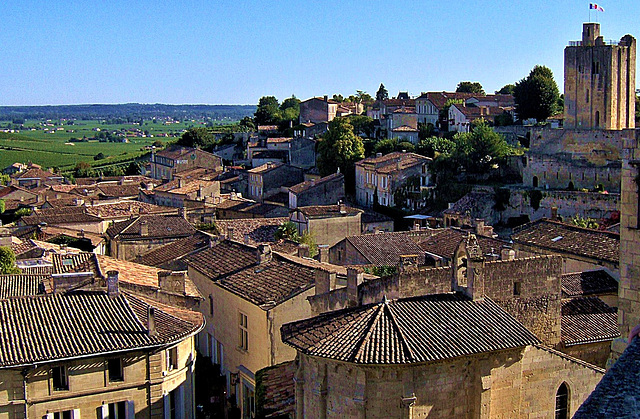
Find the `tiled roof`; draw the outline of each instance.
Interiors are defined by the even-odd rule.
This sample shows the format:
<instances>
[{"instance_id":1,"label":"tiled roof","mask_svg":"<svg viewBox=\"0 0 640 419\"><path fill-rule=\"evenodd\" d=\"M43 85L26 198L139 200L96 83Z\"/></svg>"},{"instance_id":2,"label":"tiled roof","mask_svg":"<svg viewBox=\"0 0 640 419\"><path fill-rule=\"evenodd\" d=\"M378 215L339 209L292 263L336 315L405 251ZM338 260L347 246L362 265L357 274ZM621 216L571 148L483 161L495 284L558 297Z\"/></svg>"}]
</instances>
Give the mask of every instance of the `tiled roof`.
<instances>
[{"instance_id":1,"label":"tiled roof","mask_svg":"<svg viewBox=\"0 0 640 419\"><path fill-rule=\"evenodd\" d=\"M430 162L432 159L415 153L407 152L394 152L378 157L370 157L357 162L355 165L367 167L372 165L376 172L389 174L400 170L404 170L419 165Z\"/></svg>"},{"instance_id":2,"label":"tiled roof","mask_svg":"<svg viewBox=\"0 0 640 419\"><path fill-rule=\"evenodd\" d=\"M203 320L196 324L182 320L159 309L155 311L157 335L149 335L147 327L147 315L149 304L133 296L122 293L116 297L108 296L104 293L78 293L76 294L52 294L34 297L0 300L0 316L3 320L3 326L0 330L0 367L9 367L111 352L161 346L178 341L189 335L197 332L202 326Z\"/></svg>"},{"instance_id":3,"label":"tiled roof","mask_svg":"<svg viewBox=\"0 0 640 419\"><path fill-rule=\"evenodd\" d=\"M276 138L267 138L266 142L268 143L266 144L273 143L273 144L280 143L288 143L292 141L294 139L290 137L278 137Z\"/></svg>"},{"instance_id":4,"label":"tiled roof","mask_svg":"<svg viewBox=\"0 0 640 419\"><path fill-rule=\"evenodd\" d=\"M126 200L124 201L92 205L87 205L85 208L86 213L105 219L113 219L129 217L144 214L153 214L166 213L175 214L175 208L165 207L143 202L132 200L130 201Z\"/></svg>"},{"instance_id":5,"label":"tiled roof","mask_svg":"<svg viewBox=\"0 0 640 419\"><path fill-rule=\"evenodd\" d=\"M361 220L363 224L367 223L382 222L393 221L393 218L390 217L372 210L365 210L361 217Z\"/></svg>"},{"instance_id":6,"label":"tiled roof","mask_svg":"<svg viewBox=\"0 0 640 419\"><path fill-rule=\"evenodd\" d=\"M121 282L153 289L159 289L158 273L165 270L132 262L114 258L104 255L96 255L100 269L102 276L106 276L105 273L109 271L114 270L119 272L119 281ZM185 279L185 296L195 298L203 298L194 283L186 276Z\"/></svg>"},{"instance_id":7,"label":"tiled roof","mask_svg":"<svg viewBox=\"0 0 640 419\"><path fill-rule=\"evenodd\" d=\"M568 346L579 344L608 341L612 340L620 335L617 322L617 309L609 306L597 297L586 297L582 298L562 299L561 334L563 343Z\"/></svg>"},{"instance_id":8,"label":"tiled roof","mask_svg":"<svg viewBox=\"0 0 640 419\"><path fill-rule=\"evenodd\" d=\"M307 216L311 218L316 217L330 217L351 216L360 214L364 211L354 207L343 206L344 212L340 212L340 205L316 205L314 206L306 206L295 208Z\"/></svg>"},{"instance_id":9,"label":"tiled roof","mask_svg":"<svg viewBox=\"0 0 640 419\"><path fill-rule=\"evenodd\" d=\"M39 274L37 275L21 273L22 274L0 275L0 299L16 297L31 296L41 294L50 290L50 275L44 274Z\"/></svg>"},{"instance_id":10,"label":"tiled roof","mask_svg":"<svg viewBox=\"0 0 640 419\"><path fill-rule=\"evenodd\" d=\"M447 228L435 233L431 236L426 237L418 243L419 247L423 250L432 254L451 259L461 241L465 239L469 233L455 228ZM479 235L475 235L484 255L489 253L500 254L501 248L507 244L507 242Z\"/></svg>"},{"instance_id":11,"label":"tiled roof","mask_svg":"<svg viewBox=\"0 0 640 419\"><path fill-rule=\"evenodd\" d=\"M246 236L248 236L249 244L271 243L276 241L275 236L276 231L280 225L288 221L288 217L276 217L274 218L254 218L240 219L216 220L215 222L220 230L221 234L227 235L230 227L233 229L234 239L240 241L244 241Z\"/></svg>"},{"instance_id":12,"label":"tiled roof","mask_svg":"<svg viewBox=\"0 0 640 419\"><path fill-rule=\"evenodd\" d=\"M178 178L155 188L154 191L159 191L177 194L186 194L198 191L200 187L208 187L216 184L216 181L197 179L186 180L182 181L182 186L180 186L181 181Z\"/></svg>"},{"instance_id":13,"label":"tiled roof","mask_svg":"<svg viewBox=\"0 0 640 419\"><path fill-rule=\"evenodd\" d=\"M54 178L58 178L62 179L63 177L61 175L52 173L51 172L36 168L34 168L21 172L17 173L11 176L11 178L16 179L26 179L37 178L41 179Z\"/></svg>"},{"instance_id":14,"label":"tiled roof","mask_svg":"<svg viewBox=\"0 0 640 419\"><path fill-rule=\"evenodd\" d=\"M188 264L210 278L214 280L221 276L227 275L253 265L257 263L257 250L253 247L242 244L234 241L225 240L214 244L211 248L185 258Z\"/></svg>"},{"instance_id":15,"label":"tiled roof","mask_svg":"<svg viewBox=\"0 0 640 419\"><path fill-rule=\"evenodd\" d=\"M22 274L31 275L45 275L50 276L52 272L52 266L48 265L41 265L37 266L23 267L21 268Z\"/></svg>"},{"instance_id":16,"label":"tiled roof","mask_svg":"<svg viewBox=\"0 0 640 419\"><path fill-rule=\"evenodd\" d=\"M249 170L247 171L250 173L264 173L268 171L272 170L284 165L284 163L280 162L270 162L262 165Z\"/></svg>"},{"instance_id":17,"label":"tiled roof","mask_svg":"<svg viewBox=\"0 0 640 419\"><path fill-rule=\"evenodd\" d=\"M205 248L209 246L210 237L203 233L197 232L196 234L182 239L177 240L155 249L139 257L136 262L145 265L159 267L167 263L183 257L197 251Z\"/></svg>"},{"instance_id":18,"label":"tiled roof","mask_svg":"<svg viewBox=\"0 0 640 419\"><path fill-rule=\"evenodd\" d=\"M446 92L427 92L427 99L435 106L439 109L443 109L448 99L461 99L465 100L472 97L481 97L476 94L472 93Z\"/></svg>"},{"instance_id":19,"label":"tiled roof","mask_svg":"<svg viewBox=\"0 0 640 419\"><path fill-rule=\"evenodd\" d=\"M297 367L295 361L289 361L274 366L265 368L256 372L256 385L264 391L256 391L257 395L256 405L258 410L263 415L259 417L270 418L276 418L293 417L295 413L295 389L294 378Z\"/></svg>"},{"instance_id":20,"label":"tiled roof","mask_svg":"<svg viewBox=\"0 0 640 419\"><path fill-rule=\"evenodd\" d=\"M485 208L489 205L493 206L495 203L493 195L491 193L479 191L474 191L468 193L457 201L449 208L443 211L443 213L448 214L468 215L475 218L476 216L482 214L484 208Z\"/></svg>"},{"instance_id":21,"label":"tiled roof","mask_svg":"<svg viewBox=\"0 0 640 419\"><path fill-rule=\"evenodd\" d=\"M70 212L70 213L51 215L36 214L22 217L21 220L28 225L37 225L43 223L54 225L74 224L83 223L98 223L102 221L101 218L81 212ZM63 208L56 208L57 211Z\"/></svg>"},{"instance_id":22,"label":"tiled roof","mask_svg":"<svg viewBox=\"0 0 640 419\"><path fill-rule=\"evenodd\" d=\"M192 152L196 150L193 148L178 146L172 146L157 152L156 151L156 155L159 156L171 159L177 159L183 155Z\"/></svg>"},{"instance_id":23,"label":"tiled roof","mask_svg":"<svg viewBox=\"0 0 640 419\"><path fill-rule=\"evenodd\" d=\"M620 357L606 373L593 391L578 409L573 417L575 419L611 418L638 418L638 407L640 403L640 367L640 338L635 338Z\"/></svg>"},{"instance_id":24,"label":"tiled roof","mask_svg":"<svg viewBox=\"0 0 640 419\"><path fill-rule=\"evenodd\" d=\"M609 293L613 293L617 294L618 290L618 282L604 269L599 270L579 272L564 274L561 277L561 282L563 295L568 297L585 296L596 294Z\"/></svg>"},{"instance_id":25,"label":"tiled roof","mask_svg":"<svg viewBox=\"0 0 640 419\"><path fill-rule=\"evenodd\" d=\"M308 319L283 325L281 331L283 342L309 355L362 364L400 364L435 361L455 357L525 346L539 343L538 339L521 324L488 298L481 301L473 301L462 295L450 294L437 294L418 297L383 302L328 313Z\"/></svg>"},{"instance_id":26,"label":"tiled roof","mask_svg":"<svg viewBox=\"0 0 640 419\"><path fill-rule=\"evenodd\" d=\"M104 185L99 185L97 189L104 195L108 197L126 197L133 196L137 197L139 192L140 187L139 184L130 184L116 185L106 184Z\"/></svg>"},{"instance_id":27,"label":"tiled roof","mask_svg":"<svg viewBox=\"0 0 640 419\"><path fill-rule=\"evenodd\" d=\"M514 242L526 245L539 247L554 252L562 252L618 264L620 239L619 234L609 232L583 228L546 219L542 219L537 221L523 225L515 230L511 237Z\"/></svg>"},{"instance_id":28,"label":"tiled roof","mask_svg":"<svg viewBox=\"0 0 640 419\"><path fill-rule=\"evenodd\" d=\"M158 238L185 237L195 233L195 228L190 224L181 216L143 215L142 215L135 218L115 223L108 228L106 233L110 238L119 237L122 239ZM144 236L141 235L141 222L147 222L148 234Z\"/></svg>"},{"instance_id":29,"label":"tiled roof","mask_svg":"<svg viewBox=\"0 0 640 419\"><path fill-rule=\"evenodd\" d=\"M392 132L418 132L418 129L407 125L403 125L392 129Z\"/></svg>"},{"instance_id":30,"label":"tiled roof","mask_svg":"<svg viewBox=\"0 0 640 419\"><path fill-rule=\"evenodd\" d=\"M296 194L298 194L304 191L308 190L312 188L318 187L334 180L340 178L344 179L344 175L341 173L334 173L320 179L314 180L309 180L290 187L288 190Z\"/></svg>"},{"instance_id":31,"label":"tiled roof","mask_svg":"<svg viewBox=\"0 0 640 419\"><path fill-rule=\"evenodd\" d=\"M292 261L274 253L271 261L265 262L250 269L244 269L215 281L218 285L247 300L257 305L272 303L278 304L306 290L315 284L315 269Z\"/></svg>"},{"instance_id":32,"label":"tiled roof","mask_svg":"<svg viewBox=\"0 0 640 419\"><path fill-rule=\"evenodd\" d=\"M104 276L102 272L107 272L105 271L100 271L96 254L92 253L84 252L83 253L73 254L56 254L52 255L52 264L53 262L52 274L76 273L85 272L91 272L96 274L99 276Z\"/></svg>"},{"instance_id":33,"label":"tiled roof","mask_svg":"<svg viewBox=\"0 0 640 419\"><path fill-rule=\"evenodd\" d=\"M401 233L388 233L366 234L358 236L350 236L345 239L371 264L377 266L396 266L400 264L400 255L418 255L420 260L424 263L424 252L417 243L405 234Z\"/></svg>"},{"instance_id":34,"label":"tiled roof","mask_svg":"<svg viewBox=\"0 0 640 419\"><path fill-rule=\"evenodd\" d=\"M288 213L287 209L279 205L264 203L260 203L249 200L232 200L227 200L222 202L215 207L225 210L230 210L250 214L266 216L273 216L280 217Z\"/></svg>"}]
</instances>

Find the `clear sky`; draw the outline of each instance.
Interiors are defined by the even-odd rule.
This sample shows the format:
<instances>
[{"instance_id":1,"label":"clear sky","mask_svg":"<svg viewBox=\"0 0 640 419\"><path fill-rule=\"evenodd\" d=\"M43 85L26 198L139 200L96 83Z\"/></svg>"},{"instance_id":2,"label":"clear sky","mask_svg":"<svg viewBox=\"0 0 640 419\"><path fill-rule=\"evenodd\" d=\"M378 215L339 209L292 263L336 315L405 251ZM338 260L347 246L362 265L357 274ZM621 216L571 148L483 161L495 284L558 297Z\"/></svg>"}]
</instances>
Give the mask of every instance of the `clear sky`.
<instances>
[{"instance_id":1,"label":"clear sky","mask_svg":"<svg viewBox=\"0 0 640 419\"><path fill-rule=\"evenodd\" d=\"M582 23L589 20L589 2L576 0L498 1L444 0L388 1L312 0L232 1L224 0L180 1L114 0L0 0L0 105L28 105L93 103L254 104L264 95L275 95L280 101L294 94L303 100L311 96L340 93L346 96L360 89L374 95L381 81L393 97L401 90L417 96L422 91L454 90L459 80L479 81L489 93L525 77L536 63L551 67L562 92L563 50L569 40L580 40ZM590 15L600 23L604 39L617 39L628 33L640 38L640 2L630 0L600 3L606 12Z\"/></svg>"}]
</instances>

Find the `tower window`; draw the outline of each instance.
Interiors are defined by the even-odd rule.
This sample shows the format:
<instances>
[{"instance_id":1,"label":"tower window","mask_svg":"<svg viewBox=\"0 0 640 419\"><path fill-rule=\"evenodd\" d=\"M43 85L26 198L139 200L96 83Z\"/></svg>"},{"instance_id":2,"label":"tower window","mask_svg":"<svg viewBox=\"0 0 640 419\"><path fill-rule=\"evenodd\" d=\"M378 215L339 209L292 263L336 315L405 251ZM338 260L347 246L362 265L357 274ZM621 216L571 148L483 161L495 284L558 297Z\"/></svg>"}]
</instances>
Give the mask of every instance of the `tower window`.
<instances>
[{"instance_id":1,"label":"tower window","mask_svg":"<svg viewBox=\"0 0 640 419\"><path fill-rule=\"evenodd\" d=\"M566 383L562 383L558 389L556 394L555 413L555 419L567 419L569 416L569 399L568 388Z\"/></svg>"}]
</instances>

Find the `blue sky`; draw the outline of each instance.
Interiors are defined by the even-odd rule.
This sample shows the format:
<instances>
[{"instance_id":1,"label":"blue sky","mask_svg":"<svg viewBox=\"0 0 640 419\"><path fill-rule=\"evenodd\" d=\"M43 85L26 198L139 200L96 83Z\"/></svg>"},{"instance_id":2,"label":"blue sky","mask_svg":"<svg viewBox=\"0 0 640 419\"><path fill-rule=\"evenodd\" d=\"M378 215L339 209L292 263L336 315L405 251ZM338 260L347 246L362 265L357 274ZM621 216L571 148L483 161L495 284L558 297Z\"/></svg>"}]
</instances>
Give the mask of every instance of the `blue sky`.
<instances>
[{"instance_id":1,"label":"blue sky","mask_svg":"<svg viewBox=\"0 0 640 419\"><path fill-rule=\"evenodd\" d=\"M401 90L417 96L422 91L454 90L460 80L480 81L488 93L525 77L535 64L550 66L562 91L563 51L569 40L580 40L582 23L589 20L588 2L571 0L555 1L351 1L317 0L235 1L219 0L197 1L123 1L1 0L0 7L0 50L4 52L0 67L0 105L28 105L98 103L164 103L255 104L262 95L273 95L281 100L294 94L302 100L315 95L340 93L346 96L362 89L373 95L382 81L393 96ZM639 37L640 1L600 3L607 11L590 16L601 23L604 39L618 39L626 33Z\"/></svg>"}]
</instances>

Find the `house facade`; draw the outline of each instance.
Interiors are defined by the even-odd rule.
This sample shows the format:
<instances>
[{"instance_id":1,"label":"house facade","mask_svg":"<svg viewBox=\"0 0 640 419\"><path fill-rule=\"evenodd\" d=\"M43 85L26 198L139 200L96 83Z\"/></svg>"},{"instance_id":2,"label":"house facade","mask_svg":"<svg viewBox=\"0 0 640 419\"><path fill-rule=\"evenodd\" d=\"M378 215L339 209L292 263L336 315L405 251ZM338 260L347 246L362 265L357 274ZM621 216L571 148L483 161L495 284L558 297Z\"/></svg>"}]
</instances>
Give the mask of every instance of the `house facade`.
<instances>
[{"instance_id":1,"label":"house facade","mask_svg":"<svg viewBox=\"0 0 640 419\"><path fill-rule=\"evenodd\" d=\"M223 165L222 158L216 155L199 149L178 146L174 146L158 152L154 149L150 155L149 176L155 179L170 180L174 178L175 174L183 171L198 168L204 168L216 171L223 171Z\"/></svg>"}]
</instances>

